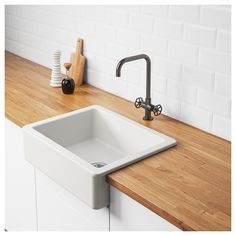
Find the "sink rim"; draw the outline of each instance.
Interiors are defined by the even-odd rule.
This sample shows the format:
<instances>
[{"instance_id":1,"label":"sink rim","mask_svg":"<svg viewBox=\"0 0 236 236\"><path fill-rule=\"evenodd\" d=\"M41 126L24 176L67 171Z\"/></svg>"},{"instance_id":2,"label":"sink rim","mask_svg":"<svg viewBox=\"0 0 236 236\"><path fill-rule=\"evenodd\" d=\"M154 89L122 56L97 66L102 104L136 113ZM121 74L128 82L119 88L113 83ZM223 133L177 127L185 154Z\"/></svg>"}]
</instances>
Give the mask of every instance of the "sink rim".
<instances>
[{"instance_id":1,"label":"sink rim","mask_svg":"<svg viewBox=\"0 0 236 236\"><path fill-rule=\"evenodd\" d=\"M32 123L27 125L23 127L24 130L32 135L37 139L45 144L57 152L60 152L64 157L78 165L83 168L86 168L90 173L93 176L105 175L114 171L151 156L169 148L176 145L176 140L157 131L147 127L120 114L107 109L100 105L93 105L82 108L76 110L62 114L43 120ZM106 165L101 168L96 168L90 163L85 160L59 144L38 131L34 128L37 126L49 123L49 122L59 120L64 118L69 117L74 114L78 114L92 109L96 109L111 113L113 115L130 123L155 134L164 139L164 141L158 144L151 147L145 149L139 152L134 154L128 155L120 159L110 163Z\"/></svg>"}]
</instances>

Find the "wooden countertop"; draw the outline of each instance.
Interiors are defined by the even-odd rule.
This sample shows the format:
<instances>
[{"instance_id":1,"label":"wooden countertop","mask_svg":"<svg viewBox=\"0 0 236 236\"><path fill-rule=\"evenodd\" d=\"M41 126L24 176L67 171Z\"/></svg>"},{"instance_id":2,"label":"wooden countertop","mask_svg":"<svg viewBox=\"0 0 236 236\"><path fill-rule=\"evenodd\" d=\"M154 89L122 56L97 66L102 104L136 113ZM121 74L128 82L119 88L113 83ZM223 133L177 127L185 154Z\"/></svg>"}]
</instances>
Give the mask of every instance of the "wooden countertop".
<instances>
[{"instance_id":1,"label":"wooden countertop","mask_svg":"<svg viewBox=\"0 0 236 236\"><path fill-rule=\"evenodd\" d=\"M152 122L142 120L144 110L140 109L135 109L133 103L86 84L76 89L75 95L64 95L59 88L49 88L50 69L44 67L10 53L6 53L5 82L5 113L6 117L20 126L94 104L99 104L153 129L175 138L177 142L177 146L110 174L106 177L109 183L181 229L186 230L194 230L225 231L231 230L231 143L222 139L163 115L156 118Z\"/></svg>"}]
</instances>

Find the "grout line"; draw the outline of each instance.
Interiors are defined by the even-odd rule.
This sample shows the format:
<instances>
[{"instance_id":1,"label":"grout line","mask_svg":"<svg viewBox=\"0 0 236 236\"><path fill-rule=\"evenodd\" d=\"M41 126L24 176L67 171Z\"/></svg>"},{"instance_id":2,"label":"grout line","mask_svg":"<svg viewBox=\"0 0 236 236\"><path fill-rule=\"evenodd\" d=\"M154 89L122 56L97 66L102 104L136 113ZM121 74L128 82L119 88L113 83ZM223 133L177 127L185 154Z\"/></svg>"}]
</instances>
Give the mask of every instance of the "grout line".
<instances>
[{"instance_id":1,"label":"grout line","mask_svg":"<svg viewBox=\"0 0 236 236\"><path fill-rule=\"evenodd\" d=\"M169 44L170 40L168 38L167 41L167 51L166 58L169 58Z\"/></svg>"},{"instance_id":2,"label":"grout line","mask_svg":"<svg viewBox=\"0 0 236 236\"><path fill-rule=\"evenodd\" d=\"M214 76L213 81L213 91L212 92L216 94L217 94L216 91L216 72L214 72L214 74L213 78Z\"/></svg>"},{"instance_id":3,"label":"grout line","mask_svg":"<svg viewBox=\"0 0 236 236\"><path fill-rule=\"evenodd\" d=\"M220 29L216 28L216 35L214 36L216 36L215 40L215 44L213 49L217 51L222 51L217 49L217 44L219 36L219 30Z\"/></svg>"},{"instance_id":4,"label":"grout line","mask_svg":"<svg viewBox=\"0 0 236 236\"><path fill-rule=\"evenodd\" d=\"M195 66L200 67L200 46L198 46L198 47L197 51L198 49L197 54L197 62Z\"/></svg>"},{"instance_id":5,"label":"grout line","mask_svg":"<svg viewBox=\"0 0 236 236\"><path fill-rule=\"evenodd\" d=\"M180 120L182 119L182 103L184 102L181 101L177 101L179 102L179 106L178 111L179 109L179 114L177 114L177 119Z\"/></svg>"},{"instance_id":6,"label":"grout line","mask_svg":"<svg viewBox=\"0 0 236 236\"><path fill-rule=\"evenodd\" d=\"M212 134L213 130L213 112L211 112L211 116L210 123L209 132L211 132Z\"/></svg>"},{"instance_id":7,"label":"grout line","mask_svg":"<svg viewBox=\"0 0 236 236\"><path fill-rule=\"evenodd\" d=\"M167 13L166 18L171 18L170 13L171 9L170 11L171 5L168 5Z\"/></svg>"},{"instance_id":8,"label":"grout line","mask_svg":"<svg viewBox=\"0 0 236 236\"><path fill-rule=\"evenodd\" d=\"M199 20L198 25L200 25L201 27L202 23L201 25L202 12L202 6L200 4L199 11Z\"/></svg>"}]
</instances>

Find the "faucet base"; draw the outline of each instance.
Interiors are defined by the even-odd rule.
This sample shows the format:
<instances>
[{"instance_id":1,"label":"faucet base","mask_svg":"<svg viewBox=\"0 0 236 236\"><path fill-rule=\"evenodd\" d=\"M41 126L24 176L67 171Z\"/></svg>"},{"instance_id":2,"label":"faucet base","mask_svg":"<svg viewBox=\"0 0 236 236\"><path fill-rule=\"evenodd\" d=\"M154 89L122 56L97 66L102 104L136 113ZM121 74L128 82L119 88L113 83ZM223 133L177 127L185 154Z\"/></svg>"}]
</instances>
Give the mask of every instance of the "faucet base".
<instances>
[{"instance_id":1,"label":"faucet base","mask_svg":"<svg viewBox=\"0 0 236 236\"><path fill-rule=\"evenodd\" d=\"M145 103L141 104L144 106L142 106L145 110L145 116L142 118L145 120L149 120L149 121L153 120L153 117L151 116L152 106L151 102L151 98L146 98L145 101Z\"/></svg>"},{"instance_id":2,"label":"faucet base","mask_svg":"<svg viewBox=\"0 0 236 236\"><path fill-rule=\"evenodd\" d=\"M143 119L144 120L149 120L150 121L154 119L152 116L148 117L144 116Z\"/></svg>"}]
</instances>

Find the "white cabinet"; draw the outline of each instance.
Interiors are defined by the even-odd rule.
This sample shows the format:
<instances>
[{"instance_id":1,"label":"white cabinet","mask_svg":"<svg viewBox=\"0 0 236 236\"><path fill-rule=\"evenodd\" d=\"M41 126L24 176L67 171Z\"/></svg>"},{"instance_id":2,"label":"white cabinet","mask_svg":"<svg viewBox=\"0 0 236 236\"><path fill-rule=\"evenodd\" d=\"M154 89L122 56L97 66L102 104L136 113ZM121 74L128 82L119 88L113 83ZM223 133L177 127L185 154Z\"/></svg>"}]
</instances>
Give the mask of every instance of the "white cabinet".
<instances>
[{"instance_id":1,"label":"white cabinet","mask_svg":"<svg viewBox=\"0 0 236 236\"><path fill-rule=\"evenodd\" d=\"M131 198L123 193L116 189L111 186L110 189L110 231L118 231L120 230L127 231L131 230L136 231L180 231L180 229L170 223Z\"/></svg>"},{"instance_id":2,"label":"white cabinet","mask_svg":"<svg viewBox=\"0 0 236 236\"><path fill-rule=\"evenodd\" d=\"M109 231L109 208L104 208L97 210L92 209L82 202L72 194L57 184L52 180L44 174L38 170L36 170L36 178L37 200L38 230L57 230L61 231L66 230L97 230Z\"/></svg>"},{"instance_id":3,"label":"white cabinet","mask_svg":"<svg viewBox=\"0 0 236 236\"><path fill-rule=\"evenodd\" d=\"M6 119L5 122L5 227L8 231L15 230L37 230L36 215L35 187L35 181L34 168L24 159L23 138L22 132L21 128L16 125L10 121Z\"/></svg>"},{"instance_id":4,"label":"white cabinet","mask_svg":"<svg viewBox=\"0 0 236 236\"><path fill-rule=\"evenodd\" d=\"M66 230L66 231L73 230L99 230L108 231L109 229L112 231L122 230L126 231L128 230L143 231L179 231L179 229L173 225L145 207L118 190L110 186L110 215L109 212L109 208L105 208L98 210L92 209L72 194L60 186L40 171L36 169L37 208L38 224L38 230L57 230L61 231Z\"/></svg>"}]
</instances>

